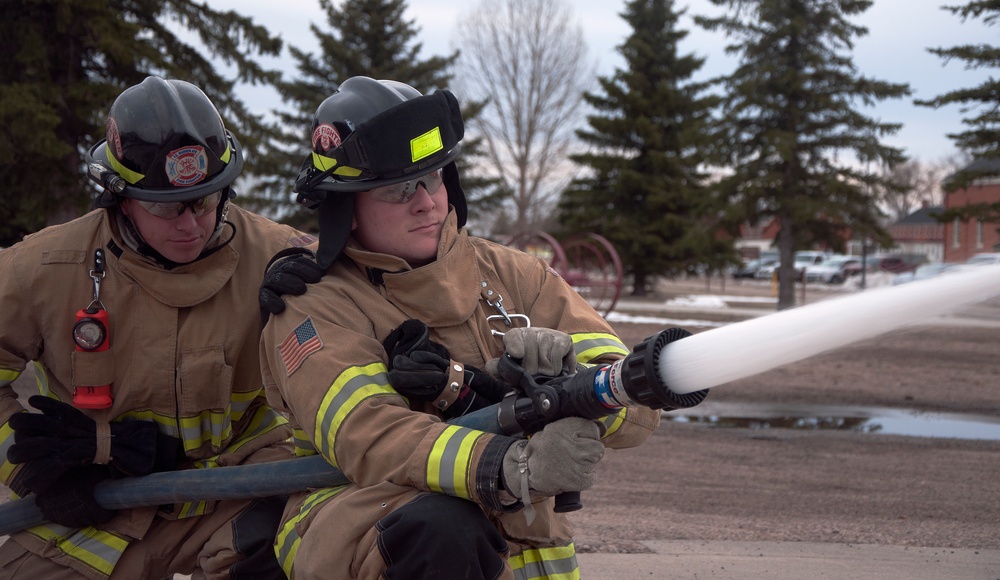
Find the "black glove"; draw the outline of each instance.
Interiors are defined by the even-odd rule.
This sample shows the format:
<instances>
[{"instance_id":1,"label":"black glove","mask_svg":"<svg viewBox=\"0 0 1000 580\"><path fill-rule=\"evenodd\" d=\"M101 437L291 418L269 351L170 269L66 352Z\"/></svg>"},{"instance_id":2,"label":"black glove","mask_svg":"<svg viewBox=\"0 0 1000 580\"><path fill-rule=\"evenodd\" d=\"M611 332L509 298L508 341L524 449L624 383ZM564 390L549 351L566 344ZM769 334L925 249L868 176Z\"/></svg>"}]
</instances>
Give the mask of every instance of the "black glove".
<instances>
[{"instance_id":1,"label":"black glove","mask_svg":"<svg viewBox=\"0 0 1000 580\"><path fill-rule=\"evenodd\" d=\"M44 491L69 470L93 463L97 447L96 423L71 405L44 396L34 395L28 402L43 413L17 413L8 420L14 432L14 444L8 449L7 458L12 464L24 464L15 479L19 494L25 489L37 494ZM181 453L180 442L177 438L161 433L153 421L137 421L111 422L111 459L108 466L109 476L116 477L146 475L155 471L167 471L175 468Z\"/></svg>"},{"instance_id":2,"label":"black glove","mask_svg":"<svg viewBox=\"0 0 1000 580\"><path fill-rule=\"evenodd\" d=\"M448 385L451 361L449 352L444 346L429 339L429 333L425 323L411 318L390 333L383 342L389 361L389 381L395 390L408 398L431 402L438 400L442 392ZM457 417L500 401L510 389L508 385L495 379L486 372L468 365L464 365L464 381L457 400L441 413L447 418Z\"/></svg>"},{"instance_id":3,"label":"black glove","mask_svg":"<svg viewBox=\"0 0 1000 580\"><path fill-rule=\"evenodd\" d=\"M112 476L107 466L90 464L86 466L73 468L60 476L47 489L36 496L35 503L48 521L74 528L93 526L105 523L114 517L117 511L107 509L99 505L94 497L94 488L100 482Z\"/></svg>"},{"instance_id":4,"label":"black glove","mask_svg":"<svg viewBox=\"0 0 1000 580\"><path fill-rule=\"evenodd\" d=\"M267 266L259 292L259 300L262 327L271 314L279 314L285 310L285 303L282 296L287 294L300 295L305 293L308 284L318 283L326 272L318 265L314 252L304 248L287 248L274 255Z\"/></svg>"}]
</instances>

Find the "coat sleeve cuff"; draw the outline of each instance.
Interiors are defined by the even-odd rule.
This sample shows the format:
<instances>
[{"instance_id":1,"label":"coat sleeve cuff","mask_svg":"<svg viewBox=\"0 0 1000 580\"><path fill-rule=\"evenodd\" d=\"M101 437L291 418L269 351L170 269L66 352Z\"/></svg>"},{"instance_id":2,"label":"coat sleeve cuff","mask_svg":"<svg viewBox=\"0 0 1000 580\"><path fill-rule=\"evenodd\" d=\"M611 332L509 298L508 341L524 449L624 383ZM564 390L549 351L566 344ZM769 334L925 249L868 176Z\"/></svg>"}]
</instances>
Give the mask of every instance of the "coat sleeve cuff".
<instances>
[{"instance_id":1,"label":"coat sleeve cuff","mask_svg":"<svg viewBox=\"0 0 1000 580\"><path fill-rule=\"evenodd\" d=\"M517 442L516 438L499 435L494 435L488 443L480 459L476 474L476 483L477 493L483 506L494 511L504 513L511 513L520 510L523 506L522 502L518 501L512 504L504 505L501 496L502 488L501 483L503 459L508 449Z\"/></svg>"}]
</instances>

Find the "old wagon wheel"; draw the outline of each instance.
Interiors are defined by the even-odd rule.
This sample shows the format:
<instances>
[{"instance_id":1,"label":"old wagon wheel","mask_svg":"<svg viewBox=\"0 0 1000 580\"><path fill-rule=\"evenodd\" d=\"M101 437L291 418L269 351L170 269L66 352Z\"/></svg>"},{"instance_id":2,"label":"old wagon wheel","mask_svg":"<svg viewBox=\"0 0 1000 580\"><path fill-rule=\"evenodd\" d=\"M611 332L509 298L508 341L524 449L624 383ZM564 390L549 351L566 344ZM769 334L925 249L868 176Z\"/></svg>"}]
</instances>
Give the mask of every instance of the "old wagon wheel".
<instances>
[{"instance_id":1,"label":"old wagon wheel","mask_svg":"<svg viewBox=\"0 0 1000 580\"><path fill-rule=\"evenodd\" d=\"M551 267L561 274L567 263L566 256L562 246L553 236L541 231L537 231L519 234L505 245L517 248L527 253L545 260Z\"/></svg>"},{"instance_id":2,"label":"old wagon wheel","mask_svg":"<svg viewBox=\"0 0 1000 580\"><path fill-rule=\"evenodd\" d=\"M623 268L618 254L613 245L605 238L595 233L589 233L576 236L563 241L562 246L565 255L566 267L557 270L596 310L606 317L612 312L620 296L623 277Z\"/></svg>"}]
</instances>

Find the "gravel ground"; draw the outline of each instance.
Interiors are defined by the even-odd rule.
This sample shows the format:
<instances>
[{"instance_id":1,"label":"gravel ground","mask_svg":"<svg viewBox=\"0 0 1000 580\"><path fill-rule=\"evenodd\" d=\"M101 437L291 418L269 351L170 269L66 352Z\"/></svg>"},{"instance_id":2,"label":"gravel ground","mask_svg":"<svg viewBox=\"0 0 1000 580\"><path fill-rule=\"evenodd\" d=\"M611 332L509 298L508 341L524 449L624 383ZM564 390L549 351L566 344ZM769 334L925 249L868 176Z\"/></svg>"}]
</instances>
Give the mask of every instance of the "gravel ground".
<instances>
[{"instance_id":1,"label":"gravel ground","mask_svg":"<svg viewBox=\"0 0 1000 580\"><path fill-rule=\"evenodd\" d=\"M832 430L722 428L703 423L666 421L641 448L608 452L600 466L599 483L583 495L584 509L573 514L579 550L586 552L644 552L641 540L736 540L820 542L1000 549L1000 441L902 436ZM1000 416L1000 358L996 355L1000 326L983 324L1000 320L1000 301L993 301L964 312L948 323L909 328L835 350L714 389L706 402L862 406L905 410ZM654 324L615 323L616 330L630 347L663 327ZM649 301L652 306L676 295L707 290L701 285L670 285ZM767 294L767 286L730 285L719 293Z\"/></svg>"}]
</instances>

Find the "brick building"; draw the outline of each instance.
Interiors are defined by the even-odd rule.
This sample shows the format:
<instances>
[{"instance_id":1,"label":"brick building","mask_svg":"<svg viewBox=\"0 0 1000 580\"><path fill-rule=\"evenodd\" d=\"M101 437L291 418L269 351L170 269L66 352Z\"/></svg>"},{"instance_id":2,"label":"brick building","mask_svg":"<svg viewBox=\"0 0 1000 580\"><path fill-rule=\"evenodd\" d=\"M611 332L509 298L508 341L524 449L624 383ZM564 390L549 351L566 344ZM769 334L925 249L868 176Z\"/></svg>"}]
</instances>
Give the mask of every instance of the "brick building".
<instances>
[{"instance_id":1,"label":"brick building","mask_svg":"<svg viewBox=\"0 0 1000 580\"><path fill-rule=\"evenodd\" d=\"M925 203L920 209L893 223L889 228L889 232L896 243L894 250L905 254L914 254L926 256L929 262L939 262L944 261L945 226L937 221L934 216L942 212L943 206L931 206Z\"/></svg>"},{"instance_id":2,"label":"brick building","mask_svg":"<svg viewBox=\"0 0 1000 580\"><path fill-rule=\"evenodd\" d=\"M985 222L975 219L961 221L956 219L944 225L944 251L943 262L963 262L976 253L996 251L1000 250L1000 235L997 230L1000 224ZM994 203L1000 200L1000 160L976 160L964 169L972 171L995 171L997 176L976 179L972 184L964 188L945 193L945 210L980 203Z\"/></svg>"}]
</instances>

